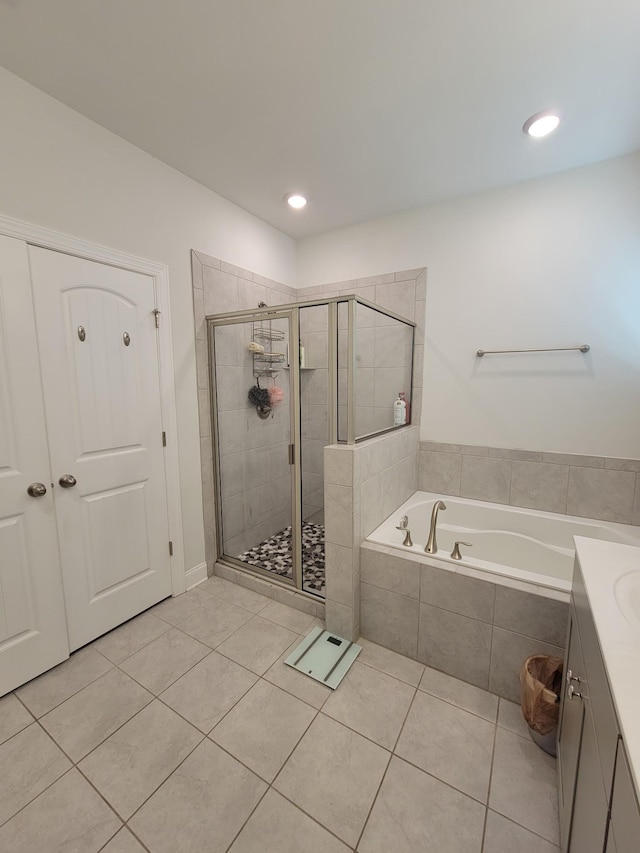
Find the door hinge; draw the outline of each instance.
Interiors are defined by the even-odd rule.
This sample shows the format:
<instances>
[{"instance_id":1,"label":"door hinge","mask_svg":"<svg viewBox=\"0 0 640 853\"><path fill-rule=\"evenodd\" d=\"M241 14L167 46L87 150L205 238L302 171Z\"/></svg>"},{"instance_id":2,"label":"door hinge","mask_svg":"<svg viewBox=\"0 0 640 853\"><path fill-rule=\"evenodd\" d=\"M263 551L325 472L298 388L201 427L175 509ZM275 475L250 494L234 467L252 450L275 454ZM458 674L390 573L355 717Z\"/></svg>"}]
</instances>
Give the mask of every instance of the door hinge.
<instances>
[{"instance_id":1,"label":"door hinge","mask_svg":"<svg viewBox=\"0 0 640 853\"><path fill-rule=\"evenodd\" d=\"M166 432L164 431L162 431L162 443L163 447L166 447L167 443L166 438Z\"/></svg>"},{"instance_id":2,"label":"door hinge","mask_svg":"<svg viewBox=\"0 0 640 853\"><path fill-rule=\"evenodd\" d=\"M289 444L288 447L288 460L290 465L296 464L295 463L295 453L294 444Z\"/></svg>"},{"instance_id":3,"label":"door hinge","mask_svg":"<svg viewBox=\"0 0 640 853\"><path fill-rule=\"evenodd\" d=\"M169 541L169 555L172 556L173 556L173 542L171 541Z\"/></svg>"},{"instance_id":4,"label":"door hinge","mask_svg":"<svg viewBox=\"0 0 640 853\"><path fill-rule=\"evenodd\" d=\"M161 313L159 309L155 308L152 312L154 314L155 320L155 324L156 328L159 328L160 324L160 313Z\"/></svg>"}]
</instances>

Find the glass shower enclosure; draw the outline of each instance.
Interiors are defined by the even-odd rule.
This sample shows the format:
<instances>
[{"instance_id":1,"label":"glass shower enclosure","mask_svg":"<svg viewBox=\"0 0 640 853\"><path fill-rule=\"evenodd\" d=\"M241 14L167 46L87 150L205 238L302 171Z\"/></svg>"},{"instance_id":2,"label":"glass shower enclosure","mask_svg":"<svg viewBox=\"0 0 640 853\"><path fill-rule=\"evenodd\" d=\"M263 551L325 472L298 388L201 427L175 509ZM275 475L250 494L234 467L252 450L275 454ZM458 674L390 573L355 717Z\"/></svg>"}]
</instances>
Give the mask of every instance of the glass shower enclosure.
<instances>
[{"instance_id":1,"label":"glass shower enclosure","mask_svg":"<svg viewBox=\"0 0 640 853\"><path fill-rule=\"evenodd\" d=\"M323 448L330 443L353 443L389 430L401 428L411 422L411 390L414 323L354 295L247 310L207 317L218 552L218 560L313 595L324 598L324 501ZM404 396L404 406L397 406L398 397Z\"/></svg>"}]
</instances>

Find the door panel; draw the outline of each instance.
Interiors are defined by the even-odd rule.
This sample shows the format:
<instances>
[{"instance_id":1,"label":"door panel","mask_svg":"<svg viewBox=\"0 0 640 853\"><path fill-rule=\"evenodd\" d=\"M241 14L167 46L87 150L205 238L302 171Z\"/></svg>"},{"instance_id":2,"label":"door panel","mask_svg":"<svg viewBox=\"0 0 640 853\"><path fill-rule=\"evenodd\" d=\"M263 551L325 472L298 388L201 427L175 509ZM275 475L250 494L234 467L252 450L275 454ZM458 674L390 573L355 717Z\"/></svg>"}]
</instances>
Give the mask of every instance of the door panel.
<instances>
[{"instance_id":1,"label":"door panel","mask_svg":"<svg viewBox=\"0 0 640 853\"><path fill-rule=\"evenodd\" d=\"M212 327L213 370L219 475L221 544L224 555L237 559L253 569L277 575L283 582L294 581L294 524L292 467L289 456L293 413L290 372L284 359L290 337L290 314L279 312L260 322L234 321ZM247 394L257 383L262 389L279 388L282 400L261 416ZM252 340L267 351L252 353L246 345Z\"/></svg>"},{"instance_id":2,"label":"door panel","mask_svg":"<svg viewBox=\"0 0 640 853\"><path fill-rule=\"evenodd\" d=\"M68 644L45 426L35 327L33 321L27 245L18 240L0 236L0 696L68 657ZM30 497L26 490L32 482L44 483L48 492L42 497Z\"/></svg>"},{"instance_id":3,"label":"door panel","mask_svg":"<svg viewBox=\"0 0 640 853\"><path fill-rule=\"evenodd\" d=\"M154 284L151 277L47 250L30 248L33 288L44 385L44 391L71 650L81 646L171 594L169 540L163 454ZM68 473L76 479L76 486L63 489L57 481Z\"/></svg>"}]
</instances>

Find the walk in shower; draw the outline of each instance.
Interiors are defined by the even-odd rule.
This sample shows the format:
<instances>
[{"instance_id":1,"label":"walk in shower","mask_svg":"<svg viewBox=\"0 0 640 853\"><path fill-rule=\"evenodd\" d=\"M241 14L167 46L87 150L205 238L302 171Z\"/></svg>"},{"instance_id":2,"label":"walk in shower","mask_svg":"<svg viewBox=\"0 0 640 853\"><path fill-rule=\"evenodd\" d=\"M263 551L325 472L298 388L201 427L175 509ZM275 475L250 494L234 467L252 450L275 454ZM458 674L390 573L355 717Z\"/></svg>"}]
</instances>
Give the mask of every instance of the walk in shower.
<instances>
[{"instance_id":1,"label":"walk in shower","mask_svg":"<svg viewBox=\"0 0 640 853\"><path fill-rule=\"evenodd\" d=\"M323 447L336 443L352 443L410 423L414 323L354 295L276 306L259 305L256 309L207 316L218 553L219 561L262 575L317 596L324 597L324 502Z\"/></svg>"}]
</instances>

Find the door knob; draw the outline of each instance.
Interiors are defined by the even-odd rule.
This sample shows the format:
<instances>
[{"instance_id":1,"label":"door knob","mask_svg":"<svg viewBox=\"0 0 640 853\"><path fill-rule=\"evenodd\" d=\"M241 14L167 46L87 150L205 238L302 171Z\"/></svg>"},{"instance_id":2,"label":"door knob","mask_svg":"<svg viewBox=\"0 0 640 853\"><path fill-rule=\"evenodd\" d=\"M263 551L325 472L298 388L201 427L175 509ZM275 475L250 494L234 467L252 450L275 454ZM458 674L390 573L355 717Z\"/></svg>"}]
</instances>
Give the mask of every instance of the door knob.
<instances>
[{"instance_id":1,"label":"door knob","mask_svg":"<svg viewBox=\"0 0 640 853\"><path fill-rule=\"evenodd\" d=\"M59 485L64 488L71 488L75 486L77 481L73 475L69 474L65 474L60 477L59 481Z\"/></svg>"},{"instance_id":2,"label":"door knob","mask_svg":"<svg viewBox=\"0 0 640 853\"><path fill-rule=\"evenodd\" d=\"M29 485L27 489L27 493L32 497L41 497L45 495L47 491L46 486L42 483L36 482Z\"/></svg>"}]
</instances>

